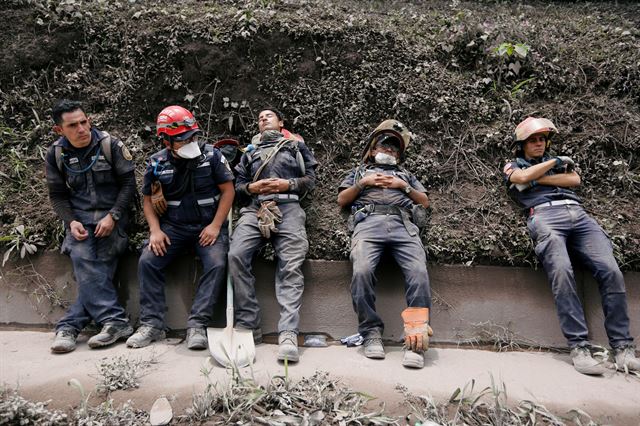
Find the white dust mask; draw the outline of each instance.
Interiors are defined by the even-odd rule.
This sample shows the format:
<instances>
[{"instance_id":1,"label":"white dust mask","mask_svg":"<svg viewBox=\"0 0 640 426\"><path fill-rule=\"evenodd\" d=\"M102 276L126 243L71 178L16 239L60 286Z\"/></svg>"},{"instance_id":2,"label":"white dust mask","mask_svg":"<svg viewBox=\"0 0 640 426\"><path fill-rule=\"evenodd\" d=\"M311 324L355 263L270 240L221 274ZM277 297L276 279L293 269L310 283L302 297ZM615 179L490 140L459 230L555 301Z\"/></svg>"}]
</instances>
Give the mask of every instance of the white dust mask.
<instances>
[{"instance_id":1,"label":"white dust mask","mask_svg":"<svg viewBox=\"0 0 640 426\"><path fill-rule=\"evenodd\" d=\"M193 141L187 144L186 144L176 151L176 154L180 157L184 159L193 159L198 157L201 155L201 151L196 141Z\"/></svg>"},{"instance_id":2,"label":"white dust mask","mask_svg":"<svg viewBox=\"0 0 640 426\"><path fill-rule=\"evenodd\" d=\"M392 165L396 165L397 164L397 160L394 156L387 154L383 152L379 152L375 155L374 159L376 164Z\"/></svg>"}]
</instances>

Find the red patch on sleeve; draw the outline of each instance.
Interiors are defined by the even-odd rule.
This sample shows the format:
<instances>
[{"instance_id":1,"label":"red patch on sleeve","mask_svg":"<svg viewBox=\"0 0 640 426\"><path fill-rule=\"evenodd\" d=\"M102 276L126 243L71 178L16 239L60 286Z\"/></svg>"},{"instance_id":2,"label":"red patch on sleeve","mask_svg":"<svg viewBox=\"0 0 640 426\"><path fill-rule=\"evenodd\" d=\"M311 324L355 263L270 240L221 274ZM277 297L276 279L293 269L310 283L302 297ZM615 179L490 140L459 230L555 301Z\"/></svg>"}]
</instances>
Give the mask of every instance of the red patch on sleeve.
<instances>
[{"instance_id":1,"label":"red patch on sleeve","mask_svg":"<svg viewBox=\"0 0 640 426\"><path fill-rule=\"evenodd\" d=\"M513 173L514 169L513 163L508 163L504 166L503 171L503 173L508 176L512 173Z\"/></svg>"}]
</instances>

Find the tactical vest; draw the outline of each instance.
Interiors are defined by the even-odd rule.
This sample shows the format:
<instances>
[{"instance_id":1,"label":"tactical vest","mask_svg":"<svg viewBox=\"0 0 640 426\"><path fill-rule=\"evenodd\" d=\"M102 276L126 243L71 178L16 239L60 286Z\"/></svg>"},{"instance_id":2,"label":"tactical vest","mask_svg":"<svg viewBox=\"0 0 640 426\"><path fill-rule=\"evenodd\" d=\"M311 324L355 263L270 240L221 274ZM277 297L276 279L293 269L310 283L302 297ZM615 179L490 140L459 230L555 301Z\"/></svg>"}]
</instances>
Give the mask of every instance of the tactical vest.
<instances>
[{"instance_id":1,"label":"tactical vest","mask_svg":"<svg viewBox=\"0 0 640 426\"><path fill-rule=\"evenodd\" d=\"M90 147L90 155L85 156L88 160L81 159L73 150L65 151L63 145L63 138L58 139L53 145L56 164L64 178L70 194L69 200L71 207L79 221L85 224L95 224L106 215L116 202L119 191L116 178L117 174L112 165L111 137L107 132L96 130L97 142L94 146Z\"/></svg>"},{"instance_id":2,"label":"tactical vest","mask_svg":"<svg viewBox=\"0 0 640 426\"><path fill-rule=\"evenodd\" d=\"M181 183L177 180L185 178L185 176L178 176L178 171L170 159L171 154L167 148L153 155L150 160L155 177L161 184L167 203L167 212L160 218L177 224L206 224L211 223L215 215L220 194L218 186L214 179L211 167L211 161L222 161L215 156L213 146L205 144L203 148L203 154L200 158L196 167L192 173L192 185L188 188L178 197L172 197L171 194L176 192L177 186Z\"/></svg>"},{"instance_id":3,"label":"tactical vest","mask_svg":"<svg viewBox=\"0 0 640 426\"><path fill-rule=\"evenodd\" d=\"M305 175L305 167L304 160L298 146L298 141L291 139L278 148L278 143L283 139L276 141L257 145L253 151L247 153L248 169L254 179L254 181L273 177L288 179L301 177ZM264 166L258 176L255 175L263 165ZM267 160L268 164L264 164Z\"/></svg>"}]
</instances>

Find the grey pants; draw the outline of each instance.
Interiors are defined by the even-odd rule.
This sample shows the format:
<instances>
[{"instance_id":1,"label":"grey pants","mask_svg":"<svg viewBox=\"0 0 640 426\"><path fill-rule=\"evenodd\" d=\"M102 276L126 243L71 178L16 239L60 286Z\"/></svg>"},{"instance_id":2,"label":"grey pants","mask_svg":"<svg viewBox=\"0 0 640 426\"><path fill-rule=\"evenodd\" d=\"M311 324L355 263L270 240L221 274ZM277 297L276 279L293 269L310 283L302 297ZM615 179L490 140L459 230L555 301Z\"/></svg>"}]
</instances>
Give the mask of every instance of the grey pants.
<instances>
[{"instance_id":1,"label":"grey pants","mask_svg":"<svg viewBox=\"0 0 640 426\"><path fill-rule=\"evenodd\" d=\"M278 204L283 216L282 224L276 224L279 231L270 237L277 257L275 284L276 297L280 307L280 317L277 331L291 331L298 332L299 318L299 310L304 287L304 279L301 268L309 247L305 227L306 214L298 203ZM252 205L241 210L241 216L233 233L228 256L228 263L234 287L235 320L238 326L249 329L254 329L260 327L260 310L255 290L256 280L252 272L252 262L256 253L266 242L259 230L256 216L257 206Z\"/></svg>"}]
</instances>

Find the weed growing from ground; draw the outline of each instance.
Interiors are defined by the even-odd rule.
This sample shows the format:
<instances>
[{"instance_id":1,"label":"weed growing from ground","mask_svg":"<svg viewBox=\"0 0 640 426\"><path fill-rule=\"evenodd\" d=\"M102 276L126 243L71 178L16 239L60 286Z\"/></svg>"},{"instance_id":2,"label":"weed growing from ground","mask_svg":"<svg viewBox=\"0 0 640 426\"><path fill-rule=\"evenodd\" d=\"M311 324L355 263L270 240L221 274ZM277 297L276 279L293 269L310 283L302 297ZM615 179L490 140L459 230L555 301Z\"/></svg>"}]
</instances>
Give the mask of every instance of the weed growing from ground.
<instances>
[{"instance_id":1,"label":"weed growing from ground","mask_svg":"<svg viewBox=\"0 0 640 426\"><path fill-rule=\"evenodd\" d=\"M571 410L565 418L557 416L549 411L545 406L529 400L520 401L517 406L512 408L507 405L507 393L505 383L497 384L491 377L491 385L479 391L475 391L475 379L468 383L462 388L456 389L447 402L439 403L429 396L420 396L410 393L405 386L399 385L395 388L404 396L404 403L412 412L406 418L411 420L408 424L423 425L455 425L462 424L471 426L490 425L511 425L515 426L552 425L597 425L588 414L578 409Z\"/></svg>"},{"instance_id":2,"label":"weed growing from ground","mask_svg":"<svg viewBox=\"0 0 640 426\"><path fill-rule=\"evenodd\" d=\"M18 394L16 390L11 390L2 386L0 389L0 424L17 425L46 425L51 426L64 425L68 425L67 415L61 412L48 410L46 407L49 402L33 402L25 399Z\"/></svg>"},{"instance_id":3,"label":"weed growing from ground","mask_svg":"<svg viewBox=\"0 0 640 426\"><path fill-rule=\"evenodd\" d=\"M98 393L109 393L116 390L122 390L139 387L139 379L150 365L158 362L154 353L150 359L134 359L121 355L111 358L105 358L97 365L98 375L98 383L96 386Z\"/></svg>"},{"instance_id":4,"label":"weed growing from ground","mask_svg":"<svg viewBox=\"0 0 640 426\"><path fill-rule=\"evenodd\" d=\"M210 381L207 368L202 371L208 383L204 393L193 395L193 404L182 419L190 422L201 421L222 421L226 423L255 424L374 424L378 425L399 424L395 418L383 415L384 407L376 411L370 411L364 406L375 397L350 389L336 379L332 379L327 372L316 372L312 377L293 382L286 376L274 376L266 386L258 385L253 378L242 376L237 369L232 369L232 380L226 385L215 384Z\"/></svg>"}]
</instances>

